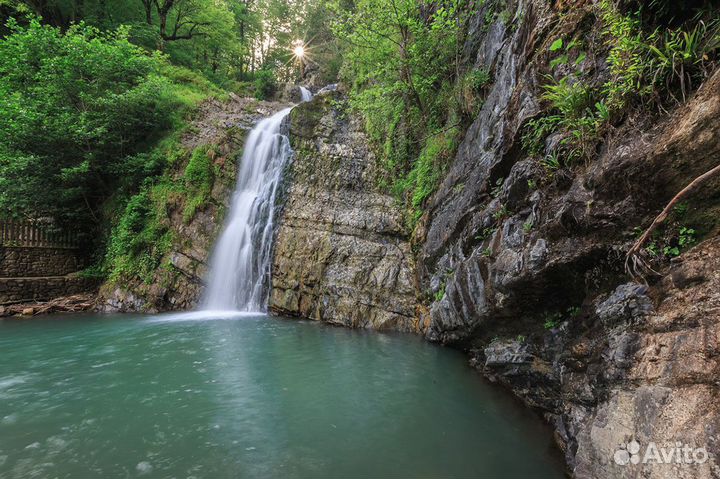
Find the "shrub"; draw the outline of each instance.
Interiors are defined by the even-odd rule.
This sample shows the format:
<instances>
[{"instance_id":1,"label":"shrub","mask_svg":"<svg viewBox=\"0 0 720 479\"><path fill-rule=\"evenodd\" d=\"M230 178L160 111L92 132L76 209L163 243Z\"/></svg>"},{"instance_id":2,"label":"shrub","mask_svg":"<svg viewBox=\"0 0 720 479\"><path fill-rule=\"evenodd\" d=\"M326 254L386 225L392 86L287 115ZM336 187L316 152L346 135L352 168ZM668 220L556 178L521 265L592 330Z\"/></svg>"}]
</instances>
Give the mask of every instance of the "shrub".
<instances>
[{"instance_id":1,"label":"shrub","mask_svg":"<svg viewBox=\"0 0 720 479\"><path fill-rule=\"evenodd\" d=\"M153 187L146 186L137 194L130 198L116 226L112 230L105 260L105 269L111 280L115 281L123 279L128 280L136 277L147 283L152 282L155 270L160 266L160 262L163 256L170 248L172 244L172 233L164 224L165 211L157 205Z\"/></svg>"},{"instance_id":2,"label":"shrub","mask_svg":"<svg viewBox=\"0 0 720 479\"><path fill-rule=\"evenodd\" d=\"M429 196L434 192L447 164L457 149L460 133L458 128L453 128L429 138L409 173L403 178L397 181L394 188L396 192L409 192L411 211L408 227L412 228L422 215L422 207Z\"/></svg>"},{"instance_id":3,"label":"shrub","mask_svg":"<svg viewBox=\"0 0 720 479\"><path fill-rule=\"evenodd\" d=\"M33 20L27 27L21 27L11 20L8 24L11 34L0 40L0 143L0 177L3 183L0 192L0 210L4 215L50 216L61 222L90 225L97 221L96 205L108 197L125 178L143 176L146 165L125 159L142 147L153 137L170 126L170 114L175 105L168 81L159 75L162 59L147 54L127 40L127 29L106 33L82 24L71 26L66 33Z\"/></svg>"},{"instance_id":4,"label":"shrub","mask_svg":"<svg viewBox=\"0 0 720 479\"><path fill-rule=\"evenodd\" d=\"M187 224L193 219L197 211L201 209L207 202L210 195L214 179L212 163L207 146L200 146L194 150L186 167L185 171L186 195L186 201L185 208L183 212L183 221Z\"/></svg>"},{"instance_id":5,"label":"shrub","mask_svg":"<svg viewBox=\"0 0 720 479\"><path fill-rule=\"evenodd\" d=\"M254 82L255 92L255 97L260 100L266 100L271 98L276 91L277 87L275 75L273 71L269 70L261 70L256 73Z\"/></svg>"}]
</instances>

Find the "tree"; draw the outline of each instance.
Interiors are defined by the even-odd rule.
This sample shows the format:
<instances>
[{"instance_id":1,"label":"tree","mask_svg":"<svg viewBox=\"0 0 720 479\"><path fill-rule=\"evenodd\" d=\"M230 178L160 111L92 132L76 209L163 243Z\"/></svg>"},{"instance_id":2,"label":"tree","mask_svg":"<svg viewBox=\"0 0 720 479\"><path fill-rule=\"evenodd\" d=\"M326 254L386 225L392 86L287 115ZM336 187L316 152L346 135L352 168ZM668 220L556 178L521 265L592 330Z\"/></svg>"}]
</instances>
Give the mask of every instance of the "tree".
<instances>
[{"instance_id":1,"label":"tree","mask_svg":"<svg viewBox=\"0 0 720 479\"><path fill-rule=\"evenodd\" d=\"M59 28L44 26L34 19L26 28L10 22L12 34L0 41L0 95L5 99L0 104L0 216L53 217L60 223L94 224L100 220L99 207L114 191L119 182L145 175L158 165L133 160L132 155L154 133L168 127L173 100L169 98L167 81L158 76L162 60L150 56L127 40L127 28L107 34L83 24L70 27L64 34Z\"/></svg>"},{"instance_id":2,"label":"tree","mask_svg":"<svg viewBox=\"0 0 720 479\"><path fill-rule=\"evenodd\" d=\"M202 11L202 3L192 0L153 0L159 20L159 31L161 38L165 41L188 40L196 36L206 35L202 28L210 25L210 22L205 22L197 19L198 13ZM144 4L148 0L142 0Z\"/></svg>"}]
</instances>

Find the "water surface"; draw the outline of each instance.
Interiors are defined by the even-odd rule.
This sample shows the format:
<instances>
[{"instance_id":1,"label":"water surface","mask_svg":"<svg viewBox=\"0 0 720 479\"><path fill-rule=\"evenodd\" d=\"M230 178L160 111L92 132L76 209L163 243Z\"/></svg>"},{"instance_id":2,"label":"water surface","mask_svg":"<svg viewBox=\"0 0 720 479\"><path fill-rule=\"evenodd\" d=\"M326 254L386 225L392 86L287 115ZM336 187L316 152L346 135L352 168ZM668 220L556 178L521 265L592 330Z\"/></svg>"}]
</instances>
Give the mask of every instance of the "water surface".
<instances>
[{"instance_id":1,"label":"water surface","mask_svg":"<svg viewBox=\"0 0 720 479\"><path fill-rule=\"evenodd\" d=\"M482 381L459 352L430 345L413 336L365 333L317 324L247 315L205 321L196 316L119 317L83 315L0 321L0 478L149 477L243 478L446 477L563 477L562 465L551 444L550 432L534 415Z\"/></svg>"}]
</instances>

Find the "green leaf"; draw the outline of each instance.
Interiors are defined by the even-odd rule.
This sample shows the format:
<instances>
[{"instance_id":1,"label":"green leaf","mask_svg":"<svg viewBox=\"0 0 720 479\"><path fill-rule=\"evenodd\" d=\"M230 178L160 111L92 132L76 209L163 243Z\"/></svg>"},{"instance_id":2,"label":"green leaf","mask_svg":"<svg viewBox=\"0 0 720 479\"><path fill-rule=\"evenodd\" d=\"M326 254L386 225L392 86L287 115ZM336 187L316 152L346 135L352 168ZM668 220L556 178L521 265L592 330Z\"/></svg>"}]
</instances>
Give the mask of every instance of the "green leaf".
<instances>
[{"instance_id":1,"label":"green leaf","mask_svg":"<svg viewBox=\"0 0 720 479\"><path fill-rule=\"evenodd\" d=\"M553 52L560 50L563 46L563 39L559 38L553 42L549 49L552 53Z\"/></svg>"},{"instance_id":2,"label":"green leaf","mask_svg":"<svg viewBox=\"0 0 720 479\"><path fill-rule=\"evenodd\" d=\"M558 57L556 58L550 62L550 67L553 69L560 65L567 64L568 60L568 56L565 54Z\"/></svg>"}]
</instances>

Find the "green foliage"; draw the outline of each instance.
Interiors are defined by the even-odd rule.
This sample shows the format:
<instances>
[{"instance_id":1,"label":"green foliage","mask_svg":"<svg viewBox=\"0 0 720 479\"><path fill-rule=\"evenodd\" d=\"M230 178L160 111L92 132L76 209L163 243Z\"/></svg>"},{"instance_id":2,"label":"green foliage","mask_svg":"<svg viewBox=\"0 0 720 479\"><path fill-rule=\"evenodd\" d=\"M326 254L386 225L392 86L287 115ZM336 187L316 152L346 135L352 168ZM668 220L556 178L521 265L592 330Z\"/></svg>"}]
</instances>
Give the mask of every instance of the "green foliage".
<instances>
[{"instance_id":1,"label":"green foliage","mask_svg":"<svg viewBox=\"0 0 720 479\"><path fill-rule=\"evenodd\" d=\"M436 302L442 300L445 295L446 289L446 283L447 282L443 281L440 286L440 287L434 296L434 301Z\"/></svg>"},{"instance_id":2,"label":"green foliage","mask_svg":"<svg viewBox=\"0 0 720 479\"><path fill-rule=\"evenodd\" d=\"M545 141L547 137L558 129L561 123L562 119L559 115L548 115L528 121L524 128L523 134L521 139L523 148L530 156L538 157L543 155L545 151Z\"/></svg>"},{"instance_id":3,"label":"green foliage","mask_svg":"<svg viewBox=\"0 0 720 479\"><path fill-rule=\"evenodd\" d=\"M491 81L492 79L489 68L477 68L468 73L466 77L466 81L468 82L468 86L474 90L475 92L480 93Z\"/></svg>"},{"instance_id":4,"label":"green foliage","mask_svg":"<svg viewBox=\"0 0 720 479\"><path fill-rule=\"evenodd\" d=\"M257 99L264 100L270 99L277 89L277 84L274 73L268 69L264 69L256 73L254 86L255 90L255 96Z\"/></svg>"},{"instance_id":5,"label":"green foliage","mask_svg":"<svg viewBox=\"0 0 720 479\"><path fill-rule=\"evenodd\" d=\"M187 224L193 219L197 211L199 210L206 204L211 192L212 186L214 181L213 166L209 151L206 146L201 146L194 150L186 167L184 176L186 188L187 202L183 214L183 221Z\"/></svg>"},{"instance_id":6,"label":"green foliage","mask_svg":"<svg viewBox=\"0 0 720 479\"><path fill-rule=\"evenodd\" d=\"M511 214L506 205L502 205L498 210L493 213L493 217L496 221L500 222L505 219L511 216Z\"/></svg>"},{"instance_id":7,"label":"green foliage","mask_svg":"<svg viewBox=\"0 0 720 479\"><path fill-rule=\"evenodd\" d=\"M543 327L548 330L557 328L561 323L567 319L576 318L580 313L580 307L569 307L565 312L545 313L543 317Z\"/></svg>"},{"instance_id":8,"label":"green foliage","mask_svg":"<svg viewBox=\"0 0 720 479\"><path fill-rule=\"evenodd\" d=\"M543 325L546 330L550 330L556 328L561 320L563 315L557 314L554 315L548 315L545 317Z\"/></svg>"},{"instance_id":9,"label":"green foliage","mask_svg":"<svg viewBox=\"0 0 720 479\"><path fill-rule=\"evenodd\" d=\"M549 65L552 70L559 66L569 64L573 53L575 56L574 65L579 65L586 59L587 55L584 51L579 50L580 42L576 40L572 40L569 42L565 43L561 37L553 42L549 48L550 53L560 54L551 60Z\"/></svg>"},{"instance_id":10,"label":"green foliage","mask_svg":"<svg viewBox=\"0 0 720 479\"><path fill-rule=\"evenodd\" d=\"M459 133L458 96L471 95L475 97L489 81L489 72L483 69L470 72L460 84L461 95L456 90L457 59L463 43L463 24L472 10L466 0L453 0L441 3L409 0L360 0L355 2L353 11L344 11L334 24L334 31L346 45L341 75L351 87L351 106L364 116L369 137L381 156L385 167L384 184L392 186L394 191L408 207L411 228L421 215L423 203L433 192L448 160L457 148Z\"/></svg>"},{"instance_id":11,"label":"green foliage","mask_svg":"<svg viewBox=\"0 0 720 479\"><path fill-rule=\"evenodd\" d=\"M717 12L711 13L709 23L696 16L683 26L669 29L665 26L659 26L647 34L642 28L640 14L623 14L611 0L603 0L598 5L600 17L605 25L605 33L610 50L608 61L612 78L605 86L606 103L610 111L620 111L637 99L642 100L654 93L658 95L664 94L675 99L674 91L679 90L684 101L691 86L709 75L720 47L720 24L717 17Z\"/></svg>"},{"instance_id":12,"label":"green foliage","mask_svg":"<svg viewBox=\"0 0 720 479\"><path fill-rule=\"evenodd\" d=\"M113 190L107 186L122 185L124 179L134 179L147 173L147 165L125 159L152 137L169 126L170 113L176 106L167 80L159 75L162 59L148 55L127 41L127 29L106 33L84 25L73 26L64 33L58 29L41 25L34 19L26 28L10 21L11 34L0 41L0 95L4 98L0 109L0 214L23 216L52 216L62 223L77 220L90 223L97 216L94 206Z\"/></svg>"},{"instance_id":13,"label":"green foliage","mask_svg":"<svg viewBox=\"0 0 720 479\"><path fill-rule=\"evenodd\" d=\"M606 103L612 111L623 110L628 101L638 96L644 96L652 92L651 86L645 81L648 74L648 68L649 64L646 59L646 41L640 29L639 18L622 14L610 0L603 0L598 4L600 11L600 16L605 26L605 33L611 48L607 59L612 79L605 85Z\"/></svg>"},{"instance_id":14,"label":"green foliage","mask_svg":"<svg viewBox=\"0 0 720 479\"><path fill-rule=\"evenodd\" d=\"M717 23L708 27L704 22L700 22L689 31L677 30L666 31L658 45L647 45L651 52L652 64L651 68L658 79L665 77L664 87L672 94L673 84L678 83L684 101L695 77L700 73L702 78L708 74L709 59L720 47L720 30Z\"/></svg>"},{"instance_id":15,"label":"green foliage","mask_svg":"<svg viewBox=\"0 0 720 479\"><path fill-rule=\"evenodd\" d=\"M656 234L655 238L646 246L645 250L652 258L659 258L662 251L662 256L669 258L677 257L685 250L694 245L697 241L697 232L695 229L680 225L681 226L668 227L663 234ZM677 221L672 224L677 226Z\"/></svg>"},{"instance_id":16,"label":"green foliage","mask_svg":"<svg viewBox=\"0 0 720 479\"><path fill-rule=\"evenodd\" d=\"M428 139L420 154L407 175L395 182L394 191L408 193L412 212L409 225L412 229L422 214L422 206L428 197L435 191L438 182L444 172L444 167L449 161L456 149L459 136L459 130L455 128L441 133Z\"/></svg>"},{"instance_id":17,"label":"green foliage","mask_svg":"<svg viewBox=\"0 0 720 479\"><path fill-rule=\"evenodd\" d=\"M708 22L697 16L676 28L653 27L649 33L643 28L641 13L625 13L612 0L602 0L596 4L598 18L602 21L604 34L609 50L607 61L611 79L601 87L587 81L579 70L559 79L549 76L542 97L550 106L549 114L529 121L523 130L522 145L529 155L539 158L545 167L551 172L563 166L570 166L581 160L588 161L594 157L597 143L608 125L615 119L624 115L627 110L652 98L662 103L663 98L676 99L676 91L684 101L691 86L697 86L710 72L720 49L720 22L716 12L707 15ZM552 70L562 64L581 64L587 56L581 49L582 41L557 38L548 46L553 57L549 65ZM558 141L553 142L553 151L546 151L546 138L558 133Z\"/></svg>"},{"instance_id":18,"label":"green foliage","mask_svg":"<svg viewBox=\"0 0 720 479\"><path fill-rule=\"evenodd\" d=\"M499 197L502 192L504 181L504 177L503 179L502 177L497 179L495 183L491 189L490 195L494 198L495 198Z\"/></svg>"},{"instance_id":19,"label":"green foliage","mask_svg":"<svg viewBox=\"0 0 720 479\"><path fill-rule=\"evenodd\" d=\"M465 74L459 83L460 102L463 112L472 117L476 116L484 102L483 96L486 88L491 84L492 80L490 69L484 67L474 69Z\"/></svg>"},{"instance_id":20,"label":"green foliage","mask_svg":"<svg viewBox=\"0 0 720 479\"><path fill-rule=\"evenodd\" d=\"M109 279L113 281L138 277L146 283L151 283L162 258L172 245L172 233L164 223L165 215L164 208L159 207L163 202L162 187L153 187L148 185L128 201L124 211L111 234L105 261L105 269L109 274Z\"/></svg>"},{"instance_id":21,"label":"green foliage","mask_svg":"<svg viewBox=\"0 0 720 479\"><path fill-rule=\"evenodd\" d=\"M598 120L590 107L593 103L592 90L590 86L579 80L572 81L566 77L545 85L542 99L549 102L553 108L558 114L545 121L545 128L552 125L564 132L564 136L560 143L560 149L565 159L565 164L569 165L580 159L587 159L591 157L594 144L597 138Z\"/></svg>"},{"instance_id":22,"label":"green foliage","mask_svg":"<svg viewBox=\"0 0 720 479\"><path fill-rule=\"evenodd\" d=\"M483 228L483 230L479 234L475 236L475 239L479 241L483 241L489 238L494 234L497 229L496 227L486 227L488 228Z\"/></svg>"},{"instance_id":23,"label":"green foliage","mask_svg":"<svg viewBox=\"0 0 720 479\"><path fill-rule=\"evenodd\" d=\"M562 166L559 156L557 152L553 152L548 154L542 158L540 162L543 167L549 172L553 172L559 170Z\"/></svg>"},{"instance_id":24,"label":"green foliage","mask_svg":"<svg viewBox=\"0 0 720 479\"><path fill-rule=\"evenodd\" d=\"M568 123L583 117L592 103L592 95L590 87L586 84L580 81L572 81L567 77L557 80L544 86L545 91L541 97L544 100L549 102L554 109L558 110L561 115L564 122Z\"/></svg>"}]
</instances>

